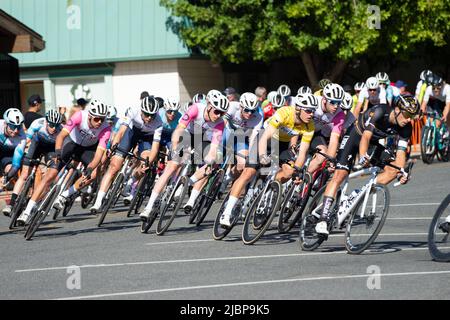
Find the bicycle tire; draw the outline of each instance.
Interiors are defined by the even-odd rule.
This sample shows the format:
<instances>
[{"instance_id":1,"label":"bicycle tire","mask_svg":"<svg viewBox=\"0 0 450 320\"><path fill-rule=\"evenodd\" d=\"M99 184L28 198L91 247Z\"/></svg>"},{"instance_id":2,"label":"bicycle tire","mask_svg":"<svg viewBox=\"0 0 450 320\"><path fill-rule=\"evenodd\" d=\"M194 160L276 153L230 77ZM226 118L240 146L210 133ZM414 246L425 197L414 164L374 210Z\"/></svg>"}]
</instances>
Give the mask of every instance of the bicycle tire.
<instances>
[{"instance_id":1,"label":"bicycle tire","mask_svg":"<svg viewBox=\"0 0 450 320\"><path fill-rule=\"evenodd\" d=\"M127 217L131 217L134 210L135 214L137 213L135 209L136 207L138 211L140 207L140 205L142 205L145 190L148 177L146 174L139 182L137 186L135 195L132 200L130 204L130 206L127 212ZM139 202L140 204L138 208L138 206Z\"/></svg>"},{"instance_id":2,"label":"bicycle tire","mask_svg":"<svg viewBox=\"0 0 450 320\"><path fill-rule=\"evenodd\" d=\"M213 239L216 240L221 240L228 235L240 219L240 207L242 199L240 199L233 210L232 215L231 226L227 228L222 227L220 223L220 219L222 214L226 207L231 191L229 191L221 205L215 219L213 229Z\"/></svg>"},{"instance_id":3,"label":"bicycle tire","mask_svg":"<svg viewBox=\"0 0 450 320\"><path fill-rule=\"evenodd\" d=\"M367 202L368 208L370 208L370 203L373 199L373 192L375 191L378 199L379 198L378 191L381 191L384 195L383 205L380 218L378 219L378 223L375 227L372 233L368 233L369 237L368 239L360 244L356 244L356 239L352 240L352 228L365 224L366 230L369 227L374 225L373 221L377 214L368 216L365 213L362 221L359 215L359 212L364 201L365 196L360 197L357 203L352 210L347 224L345 236L345 246L349 254L359 254L366 250L375 240L383 227L389 211L390 199L390 193L388 188L384 185L374 184L370 191L369 198ZM375 208L380 207L376 202Z\"/></svg>"},{"instance_id":4,"label":"bicycle tire","mask_svg":"<svg viewBox=\"0 0 450 320\"><path fill-rule=\"evenodd\" d=\"M289 202L290 201L296 185L293 184L290 189L289 189L284 201L282 203L280 209L280 213L278 223L278 229L279 233L288 233L297 223L300 219L302 215L308 201L313 183L312 183L310 174L305 174L301 190L301 199L296 201L300 201L297 206L295 203L292 211L290 215L286 211L286 207ZM292 215L293 219L289 220Z\"/></svg>"},{"instance_id":5,"label":"bicycle tire","mask_svg":"<svg viewBox=\"0 0 450 320\"><path fill-rule=\"evenodd\" d=\"M139 198L139 200L136 205L135 209L135 213L136 215L139 214L139 211L146 198L151 196L151 194L155 181L156 176L156 172L154 171L153 170L149 179L145 185L143 196Z\"/></svg>"},{"instance_id":6,"label":"bicycle tire","mask_svg":"<svg viewBox=\"0 0 450 320\"><path fill-rule=\"evenodd\" d=\"M72 186L77 177L77 171L75 171L70 175L69 179L65 185L65 189L70 188L70 186ZM53 215L53 220L56 220L59 215L61 211L64 213L66 205L65 203L63 210L57 210L56 208L55 211ZM65 214L67 217L68 212L66 212ZM65 190L59 190L62 192ZM50 207L49 212L51 209ZM59 196L59 193L58 194ZM69 209L70 211L70 208Z\"/></svg>"},{"instance_id":7,"label":"bicycle tire","mask_svg":"<svg viewBox=\"0 0 450 320\"><path fill-rule=\"evenodd\" d=\"M203 205L197 216L196 222L196 226L200 226L206 217L209 212L210 209L214 202L217 198L224 176L225 172L221 169L220 169L213 178L213 180L211 184L204 197L203 204Z\"/></svg>"},{"instance_id":8,"label":"bicycle tire","mask_svg":"<svg viewBox=\"0 0 450 320\"><path fill-rule=\"evenodd\" d=\"M69 197L66 202L63 211L62 216L65 217L67 216L73 205L76 199L79 195L79 193L77 192Z\"/></svg>"},{"instance_id":9,"label":"bicycle tire","mask_svg":"<svg viewBox=\"0 0 450 320\"><path fill-rule=\"evenodd\" d=\"M450 204L450 193L441 203L435 213L432 220L429 228L428 237L428 246L429 252L433 260L439 262L450 262L450 250L446 253L439 249L437 243L437 231L441 224L441 217L445 214L450 212L448 208ZM444 237L446 243L449 236L448 232Z\"/></svg>"},{"instance_id":10,"label":"bicycle tire","mask_svg":"<svg viewBox=\"0 0 450 320\"><path fill-rule=\"evenodd\" d=\"M204 204L205 192L203 188L195 202L189 215L189 224L194 224L194 223L199 212L202 208Z\"/></svg>"},{"instance_id":11,"label":"bicycle tire","mask_svg":"<svg viewBox=\"0 0 450 320\"><path fill-rule=\"evenodd\" d=\"M431 164L433 160L434 156L434 154L427 154L427 146L431 143L430 140L432 140L431 133L432 135L432 128L427 126L425 126L423 130L421 142L421 153L422 161L426 164Z\"/></svg>"},{"instance_id":12,"label":"bicycle tire","mask_svg":"<svg viewBox=\"0 0 450 320\"><path fill-rule=\"evenodd\" d=\"M106 202L102 209L102 213L100 217L99 221L97 225L99 227L102 225L107 214L112 205L117 199L122 186L122 183L124 179L124 175L120 172L114 181L112 189Z\"/></svg>"},{"instance_id":13,"label":"bicycle tire","mask_svg":"<svg viewBox=\"0 0 450 320\"><path fill-rule=\"evenodd\" d=\"M159 204L157 203L155 203L155 207L154 208L150 214L149 219L148 217L147 221L143 221L141 224L141 233L148 233L149 230L153 224L156 219L158 215L159 209Z\"/></svg>"},{"instance_id":14,"label":"bicycle tire","mask_svg":"<svg viewBox=\"0 0 450 320\"><path fill-rule=\"evenodd\" d=\"M167 202L164 206L161 211L156 231L156 234L160 236L164 234L168 230L181 206L185 196L188 190L188 180L187 176L182 176L177 182L174 189L172 191ZM175 205L172 213L165 224L163 224L165 217L176 192L181 186L183 189L181 194Z\"/></svg>"},{"instance_id":15,"label":"bicycle tire","mask_svg":"<svg viewBox=\"0 0 450 320\"><path fill-rule=\"evenodd\" d=\"M281 200L281 192L282 190L280 182L276 181L272 181L269 185L269 187L265 192L260 194L255 202L252 206L249 212L244 221L244 226L242 230L242 239L243 243L247 245L251 245L260 239L271 224L279 208ZM258 231L255 236L251 236L249 230L250 226L255 224L254 220L256 216L256 212L259 206L260 201L263 196L269 189L269 188L276 192L277 194L273 207L270 208L270 211L260 227L254 228L252 229Z\"/></svg>"},{"instance_id":16,"label":"bicycle tire","mask_svg":"<svg viewBox=\"0 0 450 320\"><path fill-rule=\"evenodd\" d=\"M9 230L13 230L16 226L17 219L19 218L20 214L23 210L23 208L26 204L28 199L29 192L31 187L34 183L34 176L30 175L27 179L24 187L22 191L16 201L16 203L12 210L11 214L11 218L9 226Z\"/></svg>"}]
</instances>

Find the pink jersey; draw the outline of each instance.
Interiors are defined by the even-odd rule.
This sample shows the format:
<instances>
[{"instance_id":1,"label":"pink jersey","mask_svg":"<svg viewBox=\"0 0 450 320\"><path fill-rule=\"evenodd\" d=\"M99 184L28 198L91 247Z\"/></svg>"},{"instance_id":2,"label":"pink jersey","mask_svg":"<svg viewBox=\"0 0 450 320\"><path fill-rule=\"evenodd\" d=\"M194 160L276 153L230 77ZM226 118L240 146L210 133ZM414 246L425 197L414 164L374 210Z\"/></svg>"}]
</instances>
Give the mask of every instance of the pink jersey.
<instances>
[{"instance_id":1,"label":"pink jersey","mask_svg":"<svg viewBox=\"0 0 450 320\"><path fill-rule=\"evenodd\" d=\"M70 132L70 137L75 143L85 147L88 147L94 145L98 142L99 146L106 149L107 141L109 140L111 133L111 128L105 120L103 123L98 129L90 128L89 123L89 114L87 110L83 110L75 113L70 119L64 127L64 129Z\"/></svg>"},{"instance_id":2,"label":"pink jersey","mask_svg":"<svg viewBox=\"0 0 450 320\"><path fill-rule=\"evenodd\" d=\"M187 131L192 134L197 133L206 133L206 138L213 144L219 145L222 140L222 136L224 128L224 122L222 118L220 118L215 122L207 121L204 117L204 112L207 106L204 104L198 103L192 105L186 112L179 122L185 126Z\"/></svg>"},{"instance_id":3,"label":"pink jersey","mask_svg":"<svg viewBox=\"0 0 450 320\"><path fill-rule=\"evenodd\" d=\"M344 113L339 107L334 114L329 113L325 113L321 105L315 112L313 117L315 128L315 132L320 132L321 135L325 137L330 137L332 133L336 133L342 136L342 130L343 130L346 117Z\"/></svg>"}]
</instances>

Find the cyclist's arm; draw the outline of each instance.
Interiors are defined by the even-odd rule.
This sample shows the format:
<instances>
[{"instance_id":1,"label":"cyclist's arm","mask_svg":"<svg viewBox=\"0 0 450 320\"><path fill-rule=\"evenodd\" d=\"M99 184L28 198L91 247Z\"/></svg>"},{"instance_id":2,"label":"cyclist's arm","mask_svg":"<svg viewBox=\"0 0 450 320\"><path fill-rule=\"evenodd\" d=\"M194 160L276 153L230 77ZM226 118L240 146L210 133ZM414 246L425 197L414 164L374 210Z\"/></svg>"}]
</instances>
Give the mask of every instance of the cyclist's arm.
<instances>
[{"instance_id":1,"label":"cyclist's arm","mask_svg":"<svg viewBox=\"0 0 450 320\"><path fill-rule=\"evenodd\" d=\"M172 146L172 150L177 150L178 146L179 143L181 142L180 139L183 135L185 131L186 127L185 125L180 123L175 130L172 135L171 140Z\"/></svg>"},{"instance_id":2,"label":"cyclist's arm","mask_svg":"<svg viewBox=\"0 0 450 320\"><path fill-rule=\"evenodd\" d=\"M387 184L388 184L397 178L398 170L388 166L386 166L383 173L379 174L377 178L377 183L386 185ZM397 150L396 155L395 161L390 164L397 166L401 168L404 168L406 164L406 151L404 150Z\"/></svg>"},{"instance_id":3,"label":"cyclist's arm","mask_svg":"<svg viewBox=\"0 0 450 320\"><path fill-rule=\"evenodd\" d=\"M57 150L61 150L63 145L63 143L66 137L70 135L70 131L69 131L65 128L64 127L58 135L55 142L55 151Z\"/></svg>"},{"instance_id":4,"label":"cyclist's arm","mask_svg":"<svg viewBox=\"0 0 450 320\"><path fill-rule=\"evenodd\" d=\"M270 125L268 125L265 129L263 134L259 142L258 146L259 154L260 156L266 154L267 152L267 144L269 139L275 134L277 129Z\"/></svg>"},{"instance_id":5,"label":"cyclist's arm","mask_svg":"<svg viewBox=\"0 0 450 320\"><path fill-rule=\"evenodd\" d=\"M119 129L117 133L115 134L114 135L112 142L112 146L117 145L122 139L125 133L128 128L129 127L125 124L122 124Z\"/></svg>"},{"instance_id":6,"label":"cyclist's arm","mask_svg":"<svg viewBox=\"0 0 450 320\"><path fill-rule=\"evenodd\" d=\"M448 119L448 115L450 111L450 102L448 102L448 104L447 102L443 112L443 116L442 120L445 121L449 120Z\"/></svg>"},{"instance_id":7,"label":"cyclist's arm","mask_svg":"<svg viewBox=\"0 0 450 320\"><path fill-rule=\"evenodd\" d=\"M333 157L335 157L338 149L340 137L343 131L346 118L345 112L341 112L337 115L336 115L332 121L333 126L332 131L330 137L330 141L328 146L327 151L328 156Z\"/></svg>"},{"instance_id":8,"label":"cyclist's arm","mask_svg":"<svg viewBox=\"0 0 450 320\"><path fill-rule=\"evenodd\" d=\"M371 137L372 139L373 134L371 131L367 130L366 129L363 133L359 146L359 153L360 157L361 157L367 154L369 148Z\"/></svg>"},{"instance_id":9,"label":"cyclist's arm","mask_svg":"<svg viewBox=\"0 0 450 320\"><path fill-rule=\"evenodd\" d=\"M99 135L99 142L93 160L89 164L87 167L91 169L95 169L100 163L106 150L107 141L109 140L111 133L111 128L107 126Z\"/></svg>"},{"instance_id":10,"label":"cyclist's arm","mask_svg":"<svg viewBox=\"0 0 450 320\"><path fill-rule=\"evenodd\" d=\"M21 141L16 147L14 153L12 162L12 166L7 175L7 179L8 181L16 175L21 166L22 160L25 150L26 143L26 139L25 138L21 140Z\"/></svg>"},{"instance_id":11,"label":"cyclist's arm","mask_svg":"<svg viewBox=\"0 0 450 320\"><path fill-rule=\"evenodd\" d=\"M421 107L421 110L424 114L426 111L426 109L432 90L430 85L426 90L424 95Z\"/></svg>"}]
</instances>

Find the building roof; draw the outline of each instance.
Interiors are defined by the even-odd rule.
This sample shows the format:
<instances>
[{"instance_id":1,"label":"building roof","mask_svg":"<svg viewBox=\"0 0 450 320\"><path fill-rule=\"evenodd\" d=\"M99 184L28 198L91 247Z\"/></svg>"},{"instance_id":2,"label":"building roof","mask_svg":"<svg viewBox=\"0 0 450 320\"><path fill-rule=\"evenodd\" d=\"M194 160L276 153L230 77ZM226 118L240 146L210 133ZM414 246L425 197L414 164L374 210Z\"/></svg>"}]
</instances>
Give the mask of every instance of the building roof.
<instances>
[{"instance_id":1,"label":"building roof","mask_svg":"<svg viewBox=\"0 0 450 320\"><path fill-rule=\"evenodd\" d=\"M40 34L39 34L11 16L4 11L0 9L0 53L38 52L43 50L45 47L45 42Z\"/></svg>"},{"instance_id":2,"label":"building roof","mask_svg":"<svg viewBox=\"0 0 450 320\"><path fill-rule=\"evenodd\" d=\"M0 7L15 18L22 21L42 35L46 40L46 48L42 52L31 54L13 54L19 61L20 67L41 67L59 65L86 64L91 63L189 57L190 53L178 36L165 25L170 13L164 8L159 5L159 0L32 0L0 0Z\"/></svg>"}]
</instances>

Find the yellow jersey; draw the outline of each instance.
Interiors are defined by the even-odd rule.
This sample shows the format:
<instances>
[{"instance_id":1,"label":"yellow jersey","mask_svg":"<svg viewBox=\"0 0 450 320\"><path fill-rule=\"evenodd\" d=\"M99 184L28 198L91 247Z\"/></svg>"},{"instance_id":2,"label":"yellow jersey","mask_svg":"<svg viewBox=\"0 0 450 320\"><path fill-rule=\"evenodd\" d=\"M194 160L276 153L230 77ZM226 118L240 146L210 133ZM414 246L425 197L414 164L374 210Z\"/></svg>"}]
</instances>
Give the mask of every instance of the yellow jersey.
<instances>
[{"instance_id":1,"label":"yellow jersey","mask_svg":"<svg viewBox=\"0 0 450 320\"><path fill-rule=\"evenodd\" d=\"M314 96L322 96L323 94L323 89L319 89L321 90L316 90L318 91L314 92Z\"/></svg>"},{"instance_id":2,"label":"yellow jersey","mask_svg":"<svg viewBox=\"0 0 450 320\"><path fill-rule=\"evenodd\" d=\"M303 123L299 124L295 124L295 107L291 106L286 106L277 110L273 116L267 120L267 124L278 130L274 135L273 138L282 142L289 142L293 136L301 136L302 138L301 142L310 143L314 135L314 123L312 119L308 124Z\"/></svg>"}]
</instances>

